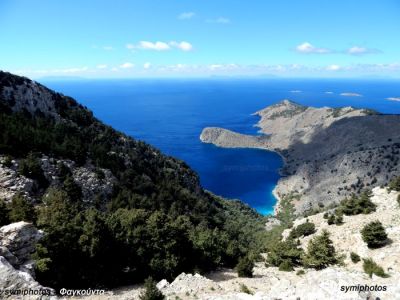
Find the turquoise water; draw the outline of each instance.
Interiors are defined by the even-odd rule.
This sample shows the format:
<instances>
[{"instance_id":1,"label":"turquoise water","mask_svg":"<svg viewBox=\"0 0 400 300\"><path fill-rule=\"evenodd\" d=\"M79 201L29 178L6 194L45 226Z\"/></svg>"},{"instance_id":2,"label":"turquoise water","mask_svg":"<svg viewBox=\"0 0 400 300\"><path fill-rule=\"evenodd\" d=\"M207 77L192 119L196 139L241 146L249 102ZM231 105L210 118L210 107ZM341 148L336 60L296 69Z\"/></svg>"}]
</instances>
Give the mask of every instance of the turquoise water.
<instances>
[{"instance_id":1,"label":"turquoise water","mask_svg":"<svg viewBox=\"0 0 400 300\"><path fill-rule=\"evenodd\" d=\"M184 160L199 174L203 187L219 195L243 200L263 214L271 213L276 200L272 195L272 191L280 177L278 171L282 164L282 160L277 154L263 150L249 149L224 149L200 142L199 137L202 129L207 126L217 126L248 134L257 134L257 128L253 126L259 119L251 113L284 99L289 99L305 105L337 107L351 105L357 107L372 108L384 113L400 113L400 102L385 100L390 97L400 97L400 81L364 80L285 80L281 79L257 80L147 80L90 80L57 82L49 81L43 83L56 90L73 97L91 109L100 120L136 138L143 140L157 147L167 154ZM359 93L363 97L344 97L339 93Z\"/></svg>"}]
</instances>

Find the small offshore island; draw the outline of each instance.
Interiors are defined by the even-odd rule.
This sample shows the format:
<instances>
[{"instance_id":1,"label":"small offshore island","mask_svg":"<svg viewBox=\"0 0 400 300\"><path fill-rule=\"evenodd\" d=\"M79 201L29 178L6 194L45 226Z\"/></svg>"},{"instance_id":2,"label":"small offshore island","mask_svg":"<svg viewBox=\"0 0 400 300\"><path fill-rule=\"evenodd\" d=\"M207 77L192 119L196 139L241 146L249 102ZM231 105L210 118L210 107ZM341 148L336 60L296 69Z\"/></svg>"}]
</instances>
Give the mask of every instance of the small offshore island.
<instances>
[{"instance_id":1,"label":"small offshore island","mask_svg":"<svg viewBox=\"0 0 400 300\"><path fill-rule=\"evenodd\" d=\"M293 203L298 214L308 213L330 205L336 204L346 197L354 193L359 194L363 189L377 187L385 184L400 171L399 161L400 141L400 115L385 115L369 109L358 109L351 107L333 108L325 107L319 108L303 106L288 100L278 103L255 112L261 118L256 125L264 135L254 136L237 133L223 128L211 127L204 128L200 136L200 140L205 143L211 143L219 147L232 148L258 148L276 152L281 155L284 161L284 166L281 170L282 177L275 188L274 193L278 200L275 211L279 210L280 200L286 196L291 196L296 199Z\"/></svg>"}]
</instances>

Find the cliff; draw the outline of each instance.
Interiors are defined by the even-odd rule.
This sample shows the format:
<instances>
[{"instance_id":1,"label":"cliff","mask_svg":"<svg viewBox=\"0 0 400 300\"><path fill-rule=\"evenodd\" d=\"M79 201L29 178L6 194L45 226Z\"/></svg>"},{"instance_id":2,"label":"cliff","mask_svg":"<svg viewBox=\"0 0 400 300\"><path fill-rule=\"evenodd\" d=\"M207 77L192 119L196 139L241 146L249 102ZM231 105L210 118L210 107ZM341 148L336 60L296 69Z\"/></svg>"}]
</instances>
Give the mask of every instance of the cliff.
<instances>
[{"instance_id":1,"label":"cliff","mask_svg":"<svg viewBox=\"0 0 400 300\"><path fill-rule=\"evenodd\" d=\"M278 183L275 192L281 198L290 193L300 194L299 200L294 203L298 213L304 213L311 210L337 203L344 198L354 193L359 194L364 188L372 188L387 183L390 178L400 174L399 158L400 144L400 115L383 115L370 110L349 107L337 108L324 107L320 108L308 107L297 104L288 100L279 103L256 112L260 119L257 125L264 136L250 136L236 133L220 128L205 128L202 132L200 138L203 142L212 143L221 147L254 147L278 152L284 158L285 164L281 171L283 176Z\"/></svg>"}]
</instances>

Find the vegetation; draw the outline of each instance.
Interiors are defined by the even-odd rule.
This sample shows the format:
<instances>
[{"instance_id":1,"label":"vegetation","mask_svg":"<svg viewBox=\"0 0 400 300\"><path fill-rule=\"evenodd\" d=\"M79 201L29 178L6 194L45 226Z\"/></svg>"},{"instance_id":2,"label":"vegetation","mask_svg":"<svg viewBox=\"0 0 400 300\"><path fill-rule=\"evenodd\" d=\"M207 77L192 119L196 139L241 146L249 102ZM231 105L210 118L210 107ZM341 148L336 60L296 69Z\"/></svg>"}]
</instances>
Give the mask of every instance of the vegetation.
<instances>
[{"instance_id":1,"label":"vegetation","mask_svg":"<svg viewBox=\"0 0 400 300\"><path fill-rule=\"evenodd\" d=\"M365 225L361 231L362 237L364 242L366 242L369 248L379 248L384 246L387 242L388 237L383 226L381 222L377 221L373 221L375 222L370 222L369 224Z\"/></svg>"},{"instance_id":2,"label":"vegetation","mask_svg":"<svg viewBox=\"0 0 400 300\"><path fill-rule=\"evenodd\" d=\"M16 222L23 221L35 223L36 221L36 215L35 210L31 202L27 201L24 196L20 195L22 194L17 194L17 195L13 197L11 202L8 206L8 217L10 222Z\"/></svg>"},{"instance_id":3,"label":"vegetation","mask_svg":"<svg viewBox=\"0 0 400 300\"><path fill-rule=\"evenodd\" d=\"M271 249L269 253L267 258L267 262L271 265L279 267L286 270L291 269L296 266L301 266L301 258L303 254L303 250L298 246L295 240L289 238L285 240L277 242Z\"/></svg>"},{"instance_id":4,"label":"vegetation","mask_svg":"<svg viewBox=\"0 0 400 300\"><path fill-rule=\"evenodd\" d=\"M164 155L153 147L124 135L96 120L91 112L71 98L52 92L37 84L50 98L59 117L54 117L38 110L34 114L24 110L13 112L12 107L18 99L10 98L0 102L0 154L9 156L20 161L19 173L34 180L38 187L35 195L38 205L36 211L19 197L11 203L9 216L11 220L24 219L34 221L37 217L37 226L46 232L34 256L37 263L36 277L44 285L55 288L104 287L139 282L150 276L157 280L162 278L171 279L182 272L207 271L223 266L234 267L241 257L256 255L266 245L265 219L252 209L238 201L227 201L204 191L200 185L198 177L184 162ZM43 154L58 159L71 159L79 166L89 162L98 170L109 169L116 179L112 195L95 206L87 202L83 203L81 191L74 181L68 168L61 164L57 169L62 184L56 188L48 188L41 166ZM0 72L0 91L3 86L14 87L27 81L27 79ZM102 179L104 174L97 172L98 178Z\"/></svg>"},{"instance_id":5,"label":"vegetation","mask_svg":"<svg viewBox=\"0 0 400 300\"><path fill-rule=\"evenodd\" d=\"M396 177L391 180L388 185L388 189L391 190L392 190L400 192L400 176L398 177Z\"/></svg>"},{"instance_id":6,"label":"vegetation","mask_svg":"<svg viewBox=\"0 0 400 300\"><path fill-rule=\"evenodd\" d=\"M343 224L343 213L340 209L336 209L334 214L330 214L328 213L324 214L324 218L328 220L327 221L328 225L332 225L334 224L339 225Z\"/></svg>"},{"instance_id":7,"label":"vegetation","mask_svg":"<svg viewBox=\"0 0 400 300\"><path fill-rule=\"evenodd\" d=\"M302 269L301 269L297 271L296 274L296 275L300 276L305 274L305 271Z\"/></svg>"},{"instance_id":8,"label":"vegetation","mask_svg":"<svg viewBox=\"0 0 400 300\"><path fill-rule=\"evenodd\" d=\"M360 256L356 253L355 252L351 252L350 254L350 258L353 263L357 263L361 260Z\"/></svg>"},{"instance_id":9,"label":"vegetation","mask_svg":"<svg viewBox=\"0 0 400 300\"><path fill-rule=\"evenodd\" d=\"M246 285L242 283L241 285L240 283L240 290L243 294L244 293L252 295L254 294Z\"/></svg>"},{"instance_id":10,"label":"vegetation","mask_svg":"<svg viewBox=\"0 0 400 300\"><path fill-rule=\"evenodd\" d=\"M6 225L10 223L9 216L9 210L4 200L0 199L0 227Z\"/></svg>"},{"instance_id":11,"label":"vegetation","mask_svg":"<svg viewBox=\"0 0 400 300\"><path fill-rule=\"evenodd\" d=\"M285 271L287 272L294 271L294 268L291 260L287 259L285 259L279 266L279 271Z\"/></svg>"},{"instance_id":12,"label":"vegetation","mask_svg":"<svg viewBox=\"0 0 400 300\"><path fill-rule=\"evenodd\" d=\"M289 235L290 238L294 239L299 238L305 236L311 235L311 234L315 233L315 224L311 222L308 221L308 218L307 221L304 223L297 226L296 228L292 229Z\"/></svg>"},{"instance_id":13,"label":"vegetation","mask_svg":"<svg viewBox=\"0 0 400 300\"><path fill-rule=\"evenodd\" d=\"M332 242L329 237L329 233L325 230L320 235L316 236L311 240L308 245L307 252L303 258L303 262L305 266L319 270L327 267L330 265L334 265L340 263L340 258L336 253L335 249Z\"/></svg>"},{"instance_id":14,"label":"vegetation","mask_svg":"<svg viewBox=\"0 0 400 300\"><path fill-rule=\"evenodd\" d=\"M293 204L293 200L298 199L300 195L290 194L285 196L284 196L279 203L280 204L280 208L276 215L277 219L281 222L281 225L285 228L289 228L293 226L293 222L295 219L295 209Z\"/></svg>"},{"instance_id":15,"label":"vegetation","mask_svg":"<svg viewBox=\"0 0 400 300\"><path fill-rule=\"evenodd\" d=\"M236 271L238 272L238 276L241 277L247 277L251 278L253 275L254 261L250 258L247 256L240 259L236 267Z\"/></svg>"},{"instance_id":16,"label":"vegetation","mask_svg":"<svg viewBox=\"0 0 400 300\"><path fill-rule=\"evenodd\" d=\"M148 278L145 282L145 287L144 285L145 290L140 294L139 299L142 300L163 300L166 298L165 297L159 289L157 288L156 283L152 278Z\"/></svg>"},{"instance_id":17,"label":"vegetation","mask_svg":"<svg viewBox=\"0 0 400 300\"><path fill-rule=\"evenodd\" d=\"M376 210L376 206L370 199L371 195L371 191L365 191L358 197L353 194L349 199L345 199L342 201L338 210L342 212L346 215L368 214L375 211Z\"/></svg>"},{"instance_id":18,"label":"vegetation","mask_svg":"<svg viewBox=\"0 0 400 300\"><path fill-rule=\"evenodd\" d=\"M387 275L389 274L386 274L381 266L380 266L374 261L370 258L366 258L368 259L363 259L363 269L365 273L369 275L370 279L374 273L377 276L385 278L390 276Z\"/></svg>"}]
</instances>

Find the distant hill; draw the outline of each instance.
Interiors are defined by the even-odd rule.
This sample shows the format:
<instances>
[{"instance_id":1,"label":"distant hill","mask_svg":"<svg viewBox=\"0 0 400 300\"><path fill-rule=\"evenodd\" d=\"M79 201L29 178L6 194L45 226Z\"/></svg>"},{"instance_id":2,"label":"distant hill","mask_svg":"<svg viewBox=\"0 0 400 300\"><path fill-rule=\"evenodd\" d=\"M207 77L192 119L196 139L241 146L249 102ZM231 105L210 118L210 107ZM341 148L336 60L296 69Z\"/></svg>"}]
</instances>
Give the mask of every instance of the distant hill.
<instances>
[{"instance_id":1,"label":"distant hill","mask_svg":"<svg viewBox=\"0 0 400 300\"><path fill-rule=\"evenodd\" d=\"M363 190L387 184L390 179L400 174L400 115L384 115L368 109L356 109L352 107L332 108L326 107L318 108L303 106L288 100L279 103L265 108L255 113L261 118L257 125L265 135L261 136L254 136L244 135L220 128L205 128L201 134L200 138L203 142L210 143L223 147L241 147L260 148L278 152L284 157L285 164L281 172L283 176L275 189L275 194L281 199L289 195L295 195L298 200L293 202L299 214L308 213L337 203L352 194L360 194Z\"/></svg>"}]
</instances>

